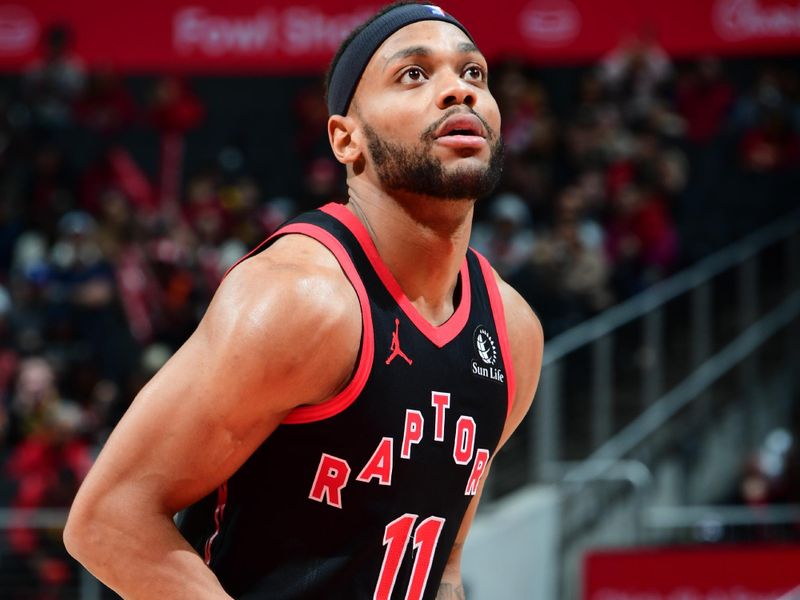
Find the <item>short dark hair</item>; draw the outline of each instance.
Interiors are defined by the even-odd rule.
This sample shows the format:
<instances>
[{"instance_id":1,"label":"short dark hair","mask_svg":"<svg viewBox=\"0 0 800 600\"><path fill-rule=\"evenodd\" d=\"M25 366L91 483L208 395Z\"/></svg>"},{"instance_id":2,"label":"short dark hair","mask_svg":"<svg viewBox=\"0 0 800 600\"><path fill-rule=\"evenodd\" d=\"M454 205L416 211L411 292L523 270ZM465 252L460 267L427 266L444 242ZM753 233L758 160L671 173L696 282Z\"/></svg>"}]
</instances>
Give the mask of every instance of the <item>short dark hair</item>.
<instances>
[{"instance_id":1,"label":"short dark hair","mask_svg":"<svg viewBox=\"0 0 800 600\"><path fill-rule=\"evenodd\" d=\"M399 0L386 6L355 28L345 39L338 48L327 70L324 83L325 87L325 100L327 104L332 74L342 55L353 40L367 27L373 22L382 16L400 6L412 4L421 4L416 0Z\"/></svg>"}]
</instances>

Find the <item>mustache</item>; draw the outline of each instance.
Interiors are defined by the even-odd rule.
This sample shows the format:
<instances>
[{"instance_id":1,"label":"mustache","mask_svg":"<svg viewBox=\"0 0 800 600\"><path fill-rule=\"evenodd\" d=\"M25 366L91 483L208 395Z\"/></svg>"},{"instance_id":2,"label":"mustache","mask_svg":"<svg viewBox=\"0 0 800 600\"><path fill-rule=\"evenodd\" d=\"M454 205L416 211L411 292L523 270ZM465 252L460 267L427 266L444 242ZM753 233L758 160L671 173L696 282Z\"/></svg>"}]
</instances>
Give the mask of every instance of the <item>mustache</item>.
<instances>
[{"instance_id":1,"label":"mustache","mask_svg":"<svg viewBox=\"0 0 800 600\"><path fill-rule=\"evenodd\" d=\"M487 136L490 141L494 141L498 134L491 128L481 114L468 107L464 110L458 107L453 107L446 111L444 115L437 120L422 132L421 137L423 140L432 142L435 138L435 133L445 121L454 115L459 114L469 114L473 115L479 119L487 132Z\"/></svg>"}]
</instances>

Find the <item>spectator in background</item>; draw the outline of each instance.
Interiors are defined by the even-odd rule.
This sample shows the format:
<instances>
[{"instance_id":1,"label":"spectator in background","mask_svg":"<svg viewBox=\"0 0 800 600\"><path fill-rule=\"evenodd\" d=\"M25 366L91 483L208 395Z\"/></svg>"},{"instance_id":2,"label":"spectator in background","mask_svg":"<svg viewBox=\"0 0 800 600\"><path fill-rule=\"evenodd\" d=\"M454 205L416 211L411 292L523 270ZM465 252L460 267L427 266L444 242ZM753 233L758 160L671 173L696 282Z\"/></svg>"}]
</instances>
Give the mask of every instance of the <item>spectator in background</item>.
<instances>
[{"instance_id":1,"label":"spectator in background","mask_svg":"<svg viewBox=\"0 0 800 600\"><path fill-rule=\"evenodd\" d=\"M740 154L743 166L746 170L754 173L773 174L793 169L800 168L800 138L793 128L788 114L780 108L776 107L765 112L757 124L745 132L740 145Z\"/></svg>"},{"instance_id":2,"label":"spectator in background","mask_svg":"<svg viewBox=\"0 0 800 600\"><path fill-rule=\"evenodd\" d=\"M545 307L550 335L565 329L611 305L612 297L609 287L610 266L603 250L604 234L602 227L590 216L585 199L579 187L573 186L562 191L556 202L553 226L538 233L527 273L527 280L539 282L541 289L530 293Z\"/></svg>"},{"instance_id":3,"label":"spectator in background","mask_svg":"<svg viewBox=\"0 0 800 600\"><path fill-rule=\"evenodd\" d=\"M497 99L503 115L502 132L507 155L516 155L533 154L540 157L551 156L557 141L557 124L551 112L546 89L535 80L525 75L520 64L509 62L504 65L499 74L497 87Z\"/></svg>"},{"instance_id":4,"label":"spectator in background","mask_svg":"<svg viewBox=\"0 0 800 600\"><path fill-rule=\"evenodd\" d=\"M626 39L602 60L598 71L599 77L617 103L622 107L622 115L627 122L632 123L647 116L659 98L662 88L672 75L672 64L667 54L649 33L643 32L639 35Z\"/></svg>"},{"instance_id":5,"label":"spectator in background","mask_svg":"<svg viewBox=\"0 0 800 600\"><path fill-rule=\"evenodd\" d=\"M21 362L16 383L10 399L11 437L17 440L3 468L13 487L10 505L15 509L60 508L68 507L93 461L90 445L82 436L84 429L83 413L78 405L63 398L57 386L55 371L49 361L41 357L30 357ZM30 595L32 583L35 588L36 598L59 598L71 576L71 568L57 532L39 529L29 528L25 514L18 513L8 530L7 542L12 555L3 559L9 561L17 568L30 573L33 581L25 581L26 592ZM12 589L12 595L21 591Z\"/></svg>"},{"instance_id":6,"label":"spectator in background","mask_svg":"<svg viewBox=\"0 0 800 600\"><path fill-rule=\"evenodd\" d=\"M73 117L73 104L84 89L85 81L85 69L82 62L72 50L72 32L67 25L60 24L52 27L45 32L43 39L43 55L26 69L23 80L24 96L33 113L35 124L45 129L61 129L71 124Z\"/></svg>"},{"instance_id":7,"label":"spectator in background","mask_svg":"<svg viewBox=\"0 0 800 600\"><path fill-rule=\"evenodd\" d=\"M183 170L184 150L184 138L187 132L198 126L206 117L206 109L200 99L194 94L185 80L170 76L160 78L154 86L151 97L148 116L150 121L157 129L161 136L159 201L162 207L177 203L180 195L179 187Z\"/></svg>"},{"instance_id":8,"label":"spectator in background","mask_svg":"<svg viewBox=\"0 0 800 600\"><path fill-rule=\"evenodd\" d=\"M702 238L702 220L701 216L704 208L702 200L689 194L689 182L690 166L689 157L676 147L662 149L652 168L652 177L654 189L665 206L670 217L674 222L675 231L681 233L679 248L675 248L675 261L680 261L685 264L693 262L693 258L702 254L696 248L692 246L693 236ZM691 206L695 200L699 206Z\"/></svg>"},{"instance_id":9,"label":"spectator in background","mask_svg":"<svg viewBox=\"0 0 800 600\"><path fill-rule=\"evenodd\" d=\"M603 169L598 166L593 166L583 170L577 175L575 183L576 193L581 197L582 214L584 218L588 218L597 223L601 223L607 210L608 200L608 191L606 181L606 175Z\"/></svg>"},{"instance_id":10,"label":"spectator in background","mask_svg":"<svg viewBox=\"0 0 800 600\"><path fill-rule=\"evenodd\" d=\"M572 173L579 173L587 169L609 166L632 153L632 134L624 125L619 110L603 110L598 107L592 108L586 106L584 110L577 113L566 128L565 140L566 144L566 161Z\"/></svg>"},{"instance_id":11,"label":"spectator in background","mask_svg":"<svg viewBox=\"0 0 800 600\"><path fill-rule=\"evenodd\" d=\"M800 103L798 99L798 89L800 85L796 74L768 65L761 68L753 90L740 98L735 107L733 123L737 130L743 134L740 150L743 166L748 170L754 172L775 172L796 166L797 156L798 115L800 115Z\"/></svg>"},{"instance_id":12,"label":"spectator in background","mask_svg":"<svg viewBox=\"0 0 800 600\"><path fill-rule=\"evenodd\" d=\"M144 247L145 227L137 216L132 204L124 193L116 188L109 188L99 197L97 242L102 252L113 265L115 283L119 292L119 298L132 336L136 343L144 345L152 341L156 333L156 325L161 317L160 290L147 258Z\"/></svg>"},{"instance_id":13,"label":"spectator in background","mask_svg":"<svg viewBox=\"0 0 800 600\"><path fill-rule=\"evenodd\" d=\"M559 124L552 112L547 91L543 85L524 71L520 63L510 61L498 67L493 89L503 115L502 132L505 149L504 184L501 188L516 195L527 204L531 217L538 222L550 217L550 207L546 199L551 195L554 170L554 158L560 138ZM488 210L479 203L477 208L479 216L490 218Z\"/></svg>"},{"instance_id":14,"label":"spectator in background","mask_svg":"<svg viewBox=\"0 0 800 600\"><path fill-rule=\"evenodd\" d=\"M329 201L337 201L342 202L346 201L345 194L342 188L343 181L338 163L328 156L313 158L307 165L304 180L304 188L302 198L299 204L300 211L309 210L318 207Z\"/></svg>"},{"instance_id":15,"label":"spectator in background","mask_svg":"<svg viewBox=\"0 0 800 600\"><path fill-rule=\"evenodd\" d=\"M130 153L123 145L114 144L106 147L100 151L99 158L85 169L82 175L80 183L80 207L96 216L100 210L101 196L111 189L119 190L131 201L137 210L144 213L151 213L156 209L157 203L156 193L148 177L136 163Z\"/></svg>"},{"instance_id":16,"label":"spectator in background","mask_svg":"<svg viewBox=\"0 0 800 600\"><path fill-rule=\"evenodd\" d=\"M153 88L150 100L149 113L149 119L156 128L163 133L178 133L183 134L199 125L206 116L206 110L201 100L194 93L186 80L172 76L166 76L157 80Z\"/></svg>"},{"instance_id":17,"label":"spectator in background","mask_svg":"<svg viewBox=\"0 0 800 600\"><path fill-rule=\"evenodd\" d=\"M16 372L19 360L19 356L14 339L11 320L13 306L11 296L6 288L0 284L0 449L4 446L5 436L8 424L5 400L5 392L9 387ZM3 454L0 450L0 458Z\"/></svg>"},{"instance_id":18,"label":"spectator in background","mask_svg":"<svg viewBox=\"0 0 800 600\"><path fill-rule=\"evenodd\" d=\"M227 230L228 224L227 220L228 216L219 193L217 174L211 170L204 170L193 175L188 181L185 201L182 208L183 217L201 242L212 245L221 242Z\"/></svg>"},{"instance_id":19,"label":"spectator in background","mask_svg":"<svg viewBox=\"0 0 800 600\"><path fill-rule=\"evenodd\" d=\"M654 192L652 187L632 181L620 187L613 200L613 211L607 227L606 249L615 271L615 288L620 297L625 298L640 291L668 273L677 259L677 231L664 203Z\"/></svg>"},{"instance_id":20,"label":"spectator in background","mask_svg":"<svg viewBox=\"0 0 800 600\"><path fill-rule=\"evenodd\" d=\"M221 244L220 261L218 269L222 275L242 256L248 251L262 241L266 233L259 219L259 212L263 201L260 186L253 177L245 175L238 178L223 187L220 192L223 207L227 215L228 224L226 240Z\"/></svg>"},{"instance_id":21,"label":"spectator in background","mask_svg":"<svg viewBox=\"0 0 800 600\"><path fill-rule=\"evenodd\" d=\"M278 197L267 200L260 210L258 218L264 230L265 236L271 235L274 232L285 222L298 213L297 206L294 201L287 197Z\"/></svg>"},{"instance_id":22,"label":"spectator in background","mask_svg":"<svg viewBox=\"0 0 800 600\"><path fill-rule=\"evenodd\" d=\"M75 176L69 165L62 147L52 139L40 141L35 148L31 169L24 184L27 201L25 205L25 221L27 225L41 231L49 237L56 236L57 222L62 216L75 207L76 202L75 191Z\"/></svg>"},{"instance_id":23,"label":"spectator in background","mask_svg":"<svg viewBox=\"0 0 800 600\"><path fill-rule=\"evenodd\" d=\"M489 223L477 223L473 228L471 244L489 260L502 277L510 279L530 258L534 243L530 211L521 198L513 194L507 193L498 196L491 201L488 209Z\"/></svg>"},{"instance_id":24,"label":"spectator in background","mask_svg":"<svg viewBox=\"0 0 800 600\"><path fill-rule=\"evenodd\" d=\"M677 83L675 105L686 124L686 140L695 147L704 147L718 137L722 132L734 99L734 89L724 75L720 60L715 57L707 56L700 59Z\"/></svg>"},{"instance_id":25,"label":"spectator in background","mask_svg":"<svg viewBox=\"0 0 800 600\"><path fill-rule=\"evenodd\" d=\"M0 282L4 282L3 273L7 273L11 264L14 246L19 236L23 235L28 225L25 221L25 210L22 204L19 191L13 189L12 185L0 183L0 195L2 199L0 203ZM1 158L0 160L0 173L3 169Z\"/></svg>"},{"instance_id":26,"label":"spectator in background","mask_svg":"<svg viewBox=\"0 0 800 600\"><path fill-rule=\"evenodd\" d=\"M549 200L554 192L556 174L553 161L545 158L539 157L532 153L527 153L522 155L511 154L506 157L504 168L504 179L501 185L502 189L521 198L527 206L533 221L539 223L551 219L552 207ZM483 207L480 202L475 209L483 220L488 218L488 207Z\"/></svg>"},{"instance_id":27,"label":"spectator in background","mask_svg":"<svg viewBox=\"0 0 800 600\"><path fill-rule=\"evenodd\" d=\"M46 331L45 289L50 277L50 268L47 258L47 244L44 235L32 229L19 236L15 243L11 268L8 273L9 289L13 307L10 317L14 346L22 353L35 353L42 350Z\"/></svg>"},{"instance_id":28,"label":"spectator in background","mask_svg":"<svg viewBox=\"0 0 800 600\"><path fill-rule=\"evenodd\" d=\"M157 330L157 339L173 349L177 349L193 329L205 308L205 303L210 297L203 277L198 275L197 257L196 253L197 239L191 228L181 219L164 218L154 226L146 245L146 251L149 264L156 279L161 298L160 311L162 318Z\"/></svg>"},{"instance_id":29,"label":"spectator in background","mask_svg":"<svg viewBox=\"0 0 800 600\"><path fill-rule=\"evenodd\" d=\"M735 129L741 132L758 125L766 112L781 108L784 104L785 99L780 70L773 65L762 65L751 88L739 96L734 105L732 113L732 124Z\"/></svg>"},{"instance_id":30,"label":"spectator in background","mask_svg":"<svg viewBox=\"0 0 800 600\"><path fill-rule=\"evenodd\" d=\"M759 448L748 456L741 471L734 500L751 508L757 523L746 530L734 529L729 533L737 533L737 538L743 538L770 541L795 539L800 530L800 521L796 521L787 527L766 522L758 524L758 516L772 505L781 504L796 504L800 499L800 486L797 481L800 470L800 450L797 439L797 429L790 426L772 429L765 437Z\"/></svg>"},{"instance_id":31,"label":"spectator in background","mask_svg":"<svg viewBox=\"0 0 800 600\"><path fill-rule=\"evenodd\" d=\"M85 360L96 368L101 376L120 381L130 366L131 339L130 333L119 305L113 267L97 240L97 226L95 220L84 212L74 211L65 215L59 223L59 235L50 252L51 273L47 288L47 311L50 334L57 342L51 349L64 355L85 352Z\"/></svg>"},{"instance_id":32,"label":"spectator in background","mask_svg":"<svg viewBox=\"0 0 800 600\"><path fill-rule=\"evenodd\" d=\"M611 99L612 95L600 77L600 73L596 70L590 70L583 74L579 83L578 97L572 110L572 119L586 118L590 119L620 121L620 106Z\"/></svg>"},{"instance_id":33,"label":"spectator in background","mask_svg":"<svg viewBox=\"0 0 800 600\"><path fill-rule=\"evenodd\" d=\"M736 183L743 206L734 213L737 230L747 231L750 219L754 218L761 222L775 218L797 204L797 190L800 185L800 124L797 117L800 112L800 103L798 99L798 76L792 69L785 69L768 64L761 67L753 90L743 96L736 105L733 121L736 132L739 136L737 159L742 168ZM745 198L769 198L750 206L745 205Z\"/></svg>"},{"instance_id":34,"label":"spectator in background","mask_svg":"<svg viewBox=\"0 0 800 600\"><path fill-rule=\"evenodd\" d=\"M301 89L294 99L292 107L292 113L295 133L293 137L294 145L301 162L307 164L320 156L329 157L329 149L326 131L327 131L328 111L324 100L325 96L322 82L318 81Z\"/></svg>"},{"instance_id":35,"label":"spectator in background","mask_svg":"<svg viewBox=\"0 0 800 600\"><path fill-rule=\"evenodd\" d=\"M89 74L85 89L75 106L75 112L79 123L97 135L105 137L112 137L117 135L132 124L137 116L137 111L133 99L126 89L122 78L109 67L105 67L94 71Z\"/></svg>"}]
</instances>

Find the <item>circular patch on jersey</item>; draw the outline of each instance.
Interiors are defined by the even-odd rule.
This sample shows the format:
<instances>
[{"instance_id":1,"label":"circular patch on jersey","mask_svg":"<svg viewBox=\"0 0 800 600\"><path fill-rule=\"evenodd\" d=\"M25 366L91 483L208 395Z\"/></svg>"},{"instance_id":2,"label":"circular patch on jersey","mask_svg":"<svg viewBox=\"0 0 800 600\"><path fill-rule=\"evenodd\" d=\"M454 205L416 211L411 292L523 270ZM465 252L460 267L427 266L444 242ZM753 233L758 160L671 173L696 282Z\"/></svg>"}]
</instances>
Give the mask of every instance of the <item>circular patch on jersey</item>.
<instances>
[{"instance_id":1,"label":"circular patch on jersey","mask_svg":"<svg viewBox=\"0 0 800 600\"><path fill-rule=\"evenodd\" d=\"M497 361L498 356L495 342L485 326L479 325L475 330L473 336L474 348L477 355L483 363L490 366L494 366Z\"/></svg>"}]
</instances>

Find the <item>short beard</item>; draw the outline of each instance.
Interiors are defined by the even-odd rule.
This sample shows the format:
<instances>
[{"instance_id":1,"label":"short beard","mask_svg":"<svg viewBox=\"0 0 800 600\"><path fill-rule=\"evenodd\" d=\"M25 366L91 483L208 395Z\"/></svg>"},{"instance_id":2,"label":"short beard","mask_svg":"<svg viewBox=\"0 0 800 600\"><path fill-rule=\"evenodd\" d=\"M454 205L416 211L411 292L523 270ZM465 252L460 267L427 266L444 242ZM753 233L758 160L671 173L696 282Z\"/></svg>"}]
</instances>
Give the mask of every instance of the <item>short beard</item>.
<instances>
[{"instance_id":1,"label":"short beard","mask_svg":"<svg viewBox=\"0 0 800 600\"><path fill-rule=\"evenodd\" d=\"M367 123L363 124L369 151L378 176L383 186L388 190L407 193L445 200L472 200L488 196L496 186L502 173L504 154L504 147L502 137L495 134L487 127L489 134L487 138L491 151L489 163L486 167L460 167L450 172L445 171L442 160L432 155L431 149L435 140L434 133L440 123L453 114L455 111L446 115L421 134L421 146L412 147L380 139L377 133Z\"/></svg>"}]
</instances>

